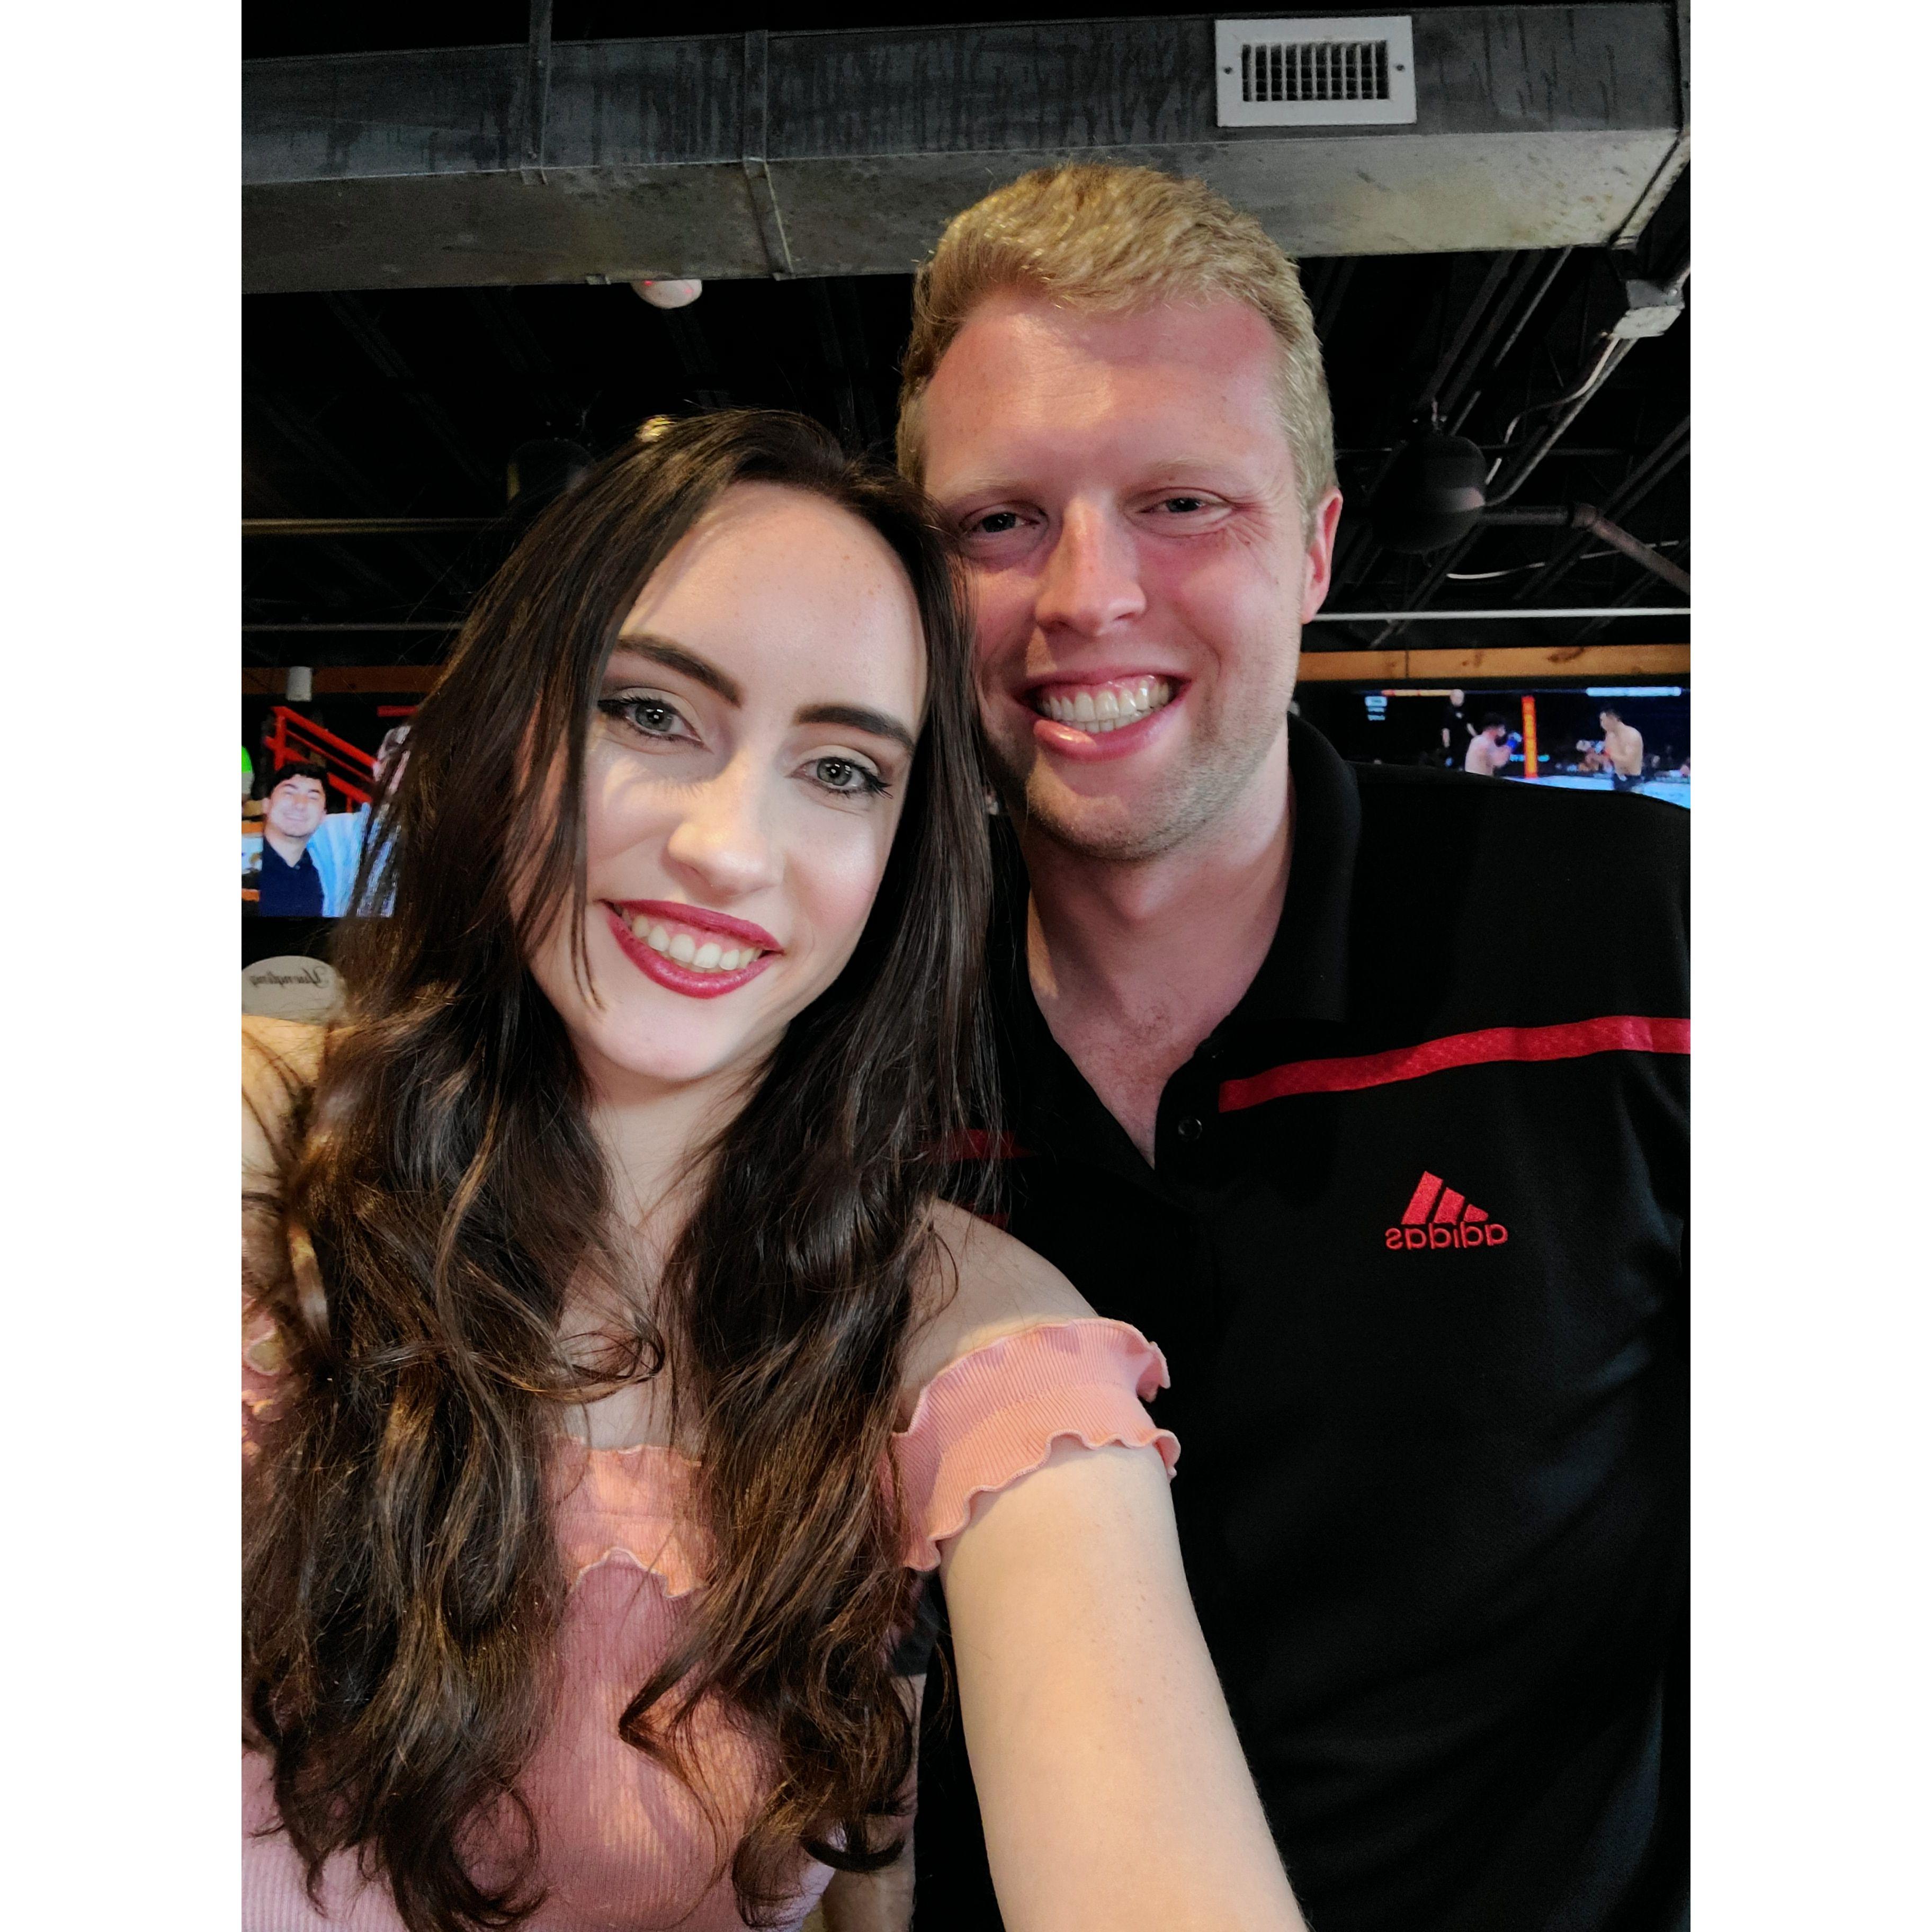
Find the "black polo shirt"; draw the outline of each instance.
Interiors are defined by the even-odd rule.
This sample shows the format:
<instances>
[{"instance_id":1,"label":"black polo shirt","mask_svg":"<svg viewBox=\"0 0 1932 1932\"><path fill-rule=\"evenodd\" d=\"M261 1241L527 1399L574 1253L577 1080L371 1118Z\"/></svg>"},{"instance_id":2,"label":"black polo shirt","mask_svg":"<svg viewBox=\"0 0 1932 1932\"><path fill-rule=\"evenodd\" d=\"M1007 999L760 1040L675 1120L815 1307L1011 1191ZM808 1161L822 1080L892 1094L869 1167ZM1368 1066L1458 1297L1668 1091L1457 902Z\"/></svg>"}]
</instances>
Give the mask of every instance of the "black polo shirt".
<instances>
[{"instance_id":1,"label":"black polo shirt","mask_svg":"<svg viewBox=\"0 0 1932 1932\"><path fill-rule=\"evenodd\" d=\"M1012 851L993 957L1010 1082L1012 1231L1056 1264L1102 1312L1136 1323L1167 1353L1173 1382L1154 1409L1184 1445L1172 1496L1201 1621L1292 1881L1316 1932L1657 1932L1686 1910L1688 814L1673 805L1419 769L1349 766L1299 719L1290 735L1296 816L1289 886L1276 940L1250 990L1163 1092L1151 1170L1048 1032L1024 979L1023 873ZM928 1726L917 1837L920 1932L998 1927L956 1724Z\"/></svg>"}]
</instances>

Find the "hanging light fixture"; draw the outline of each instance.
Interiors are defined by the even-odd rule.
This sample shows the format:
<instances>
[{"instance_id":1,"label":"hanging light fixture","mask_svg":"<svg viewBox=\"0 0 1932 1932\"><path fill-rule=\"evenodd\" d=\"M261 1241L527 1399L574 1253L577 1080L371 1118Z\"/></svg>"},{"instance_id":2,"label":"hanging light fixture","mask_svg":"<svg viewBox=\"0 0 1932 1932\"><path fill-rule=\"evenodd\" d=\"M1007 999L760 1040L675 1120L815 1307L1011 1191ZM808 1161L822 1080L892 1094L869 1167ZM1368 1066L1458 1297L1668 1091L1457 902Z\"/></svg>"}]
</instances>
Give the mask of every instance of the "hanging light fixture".
<instances>
[{"instance_id":1,"label":"hanging light fixture","mask_svg":"<svg viewBox=\"0 0 1932 1932\"><path fill-rule=\"evenodd\" d=\"M1433 428L1410 441L1396 455L1371 506L1371 520L1376 536L1388 548L1401 554L1418 554L1444 548L1457 541L1474 527L1485 507L1485 458L1474 441Z\"/></svg>"},{"instance_id":2,"label":"hanging light fixture","mask_svg":"<svg viewBox=\"0 0 1932 1932\"><path fill-rule=\"evenodd\" d=\"M668 310L684 308L696 300L702 292L704 284L700 279L644 279L631 283L632 288L645 302L657 308Z\"/></svg>"}]
</instances>

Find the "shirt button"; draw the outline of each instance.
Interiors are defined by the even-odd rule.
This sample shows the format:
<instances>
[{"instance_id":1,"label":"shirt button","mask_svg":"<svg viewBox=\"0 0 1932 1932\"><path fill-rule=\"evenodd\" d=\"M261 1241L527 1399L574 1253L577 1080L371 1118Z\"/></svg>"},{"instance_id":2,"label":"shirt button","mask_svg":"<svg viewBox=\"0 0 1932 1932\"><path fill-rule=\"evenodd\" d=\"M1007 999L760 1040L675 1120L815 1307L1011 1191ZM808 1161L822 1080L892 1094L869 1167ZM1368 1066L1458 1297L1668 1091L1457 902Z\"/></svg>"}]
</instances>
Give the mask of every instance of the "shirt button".
<instances>
[{"instance_id":1,"label":"shirt button","mask_svg":"<svg viewBox=\"0 0 1932 1932\"><path fill-rule=\"evenodd\" d=\"M1180 1118L1176 1124L1175 1132L1182 1140L1191 1142L1198 1139L1202 1132L1202 1124L1197 1117L1186 1116Z\"/></svg>"}]
</instances>

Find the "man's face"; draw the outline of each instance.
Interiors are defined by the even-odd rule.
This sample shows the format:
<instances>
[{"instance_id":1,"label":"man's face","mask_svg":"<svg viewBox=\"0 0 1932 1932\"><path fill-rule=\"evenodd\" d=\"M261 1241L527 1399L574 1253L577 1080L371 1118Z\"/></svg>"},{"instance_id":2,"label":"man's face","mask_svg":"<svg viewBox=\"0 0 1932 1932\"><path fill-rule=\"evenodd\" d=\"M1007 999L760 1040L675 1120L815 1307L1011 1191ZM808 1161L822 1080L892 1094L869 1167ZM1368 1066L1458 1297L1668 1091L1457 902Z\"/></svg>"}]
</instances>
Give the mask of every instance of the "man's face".
<instances>
[{"instance_id":1,"label":"man's face","mask_svg":"<svg viewBox=\"0 0 1932 1932\"><path fill-rule=\"evenodd\" d=\"M1600 729L1607 733L1610 731L1617 721L1614 714L1606 712L1600 713L1599 722Z\"/></svg>"},{"instance_id":2,"label":"man's face","mask_svg":"<svg viewBox=\"0 0 1932 1932\"><path fill-rule=\"evenodd\" d=\"M318 827L327 808L325 790L320 782L307 776L285 779L270 791L266 817L271 828L287 837L307 839Z\"/></svg>"},{"instance_id":3,"label":"man's face","mask_svg":"<svg viewBox=\"0 0 1932 1932\"><path fill-rule=\"evenodd\" d=\"M1100 858L1141 859L1174 848L1238 804L1282 734L1298 662L1300 629L1326 595L1339 494L1319 505L1312 539L1304 539L1295 469L1277 403L1278 341L1259 313L1236 301L1102 318L1068 313L1034 294L1005 290L976 308L941 360L924 398L927 488L962 530L975 590L978 692L998 781L1011 808L1062 845Z\"/></svg>"}]
</instances>

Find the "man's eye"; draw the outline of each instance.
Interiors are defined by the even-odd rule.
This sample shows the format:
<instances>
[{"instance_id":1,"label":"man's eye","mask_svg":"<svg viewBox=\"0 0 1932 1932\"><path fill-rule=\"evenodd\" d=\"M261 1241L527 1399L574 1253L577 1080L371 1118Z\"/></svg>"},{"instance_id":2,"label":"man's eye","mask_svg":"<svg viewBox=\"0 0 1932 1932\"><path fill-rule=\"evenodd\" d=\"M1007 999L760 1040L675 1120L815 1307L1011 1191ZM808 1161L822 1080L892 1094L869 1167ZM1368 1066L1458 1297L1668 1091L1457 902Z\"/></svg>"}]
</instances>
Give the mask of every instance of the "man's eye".
<instances>
[{"instance_id":1,"label":"man's eye","mask_svg":"<svg viewBox=\"0 0 1932 1932\"><path fill-rule=\"evenodd\" d=\"M598 709L603 714L620 720L645 736L668 737L679 735L685 722L674 707L660 698L644 696L609 698L599 700Z\"/></svg>"},{"instance_id":2,"label":"man's eye","mask_svg":"<svg viewBox=\"0 0 1932 1932\"><path fill-rule=\"evenodd\" d=\"M1210 506L1208 500L1200 496L1178 495L1162 500L1160 506L1162 509L1178 514L1192 514Z\"/></svg>"},{"instance_id":3,"label":"man's eye","mask_svg":"<svg viewBox=\"0 0 1932 1932\"><path fill-rule=\"evenodd\" d=\"M974 536L992 536L1008 534L1019 526L1020 519L1018 512L1002 510L988 513L968 524L968 534Z\"/></svg>"},{"instance_id":4,"label":"man's eye","mask_svg":"<svg viewBox=\"0 0 1932 1932\"><path fill-rule=\"evenodd\" d=\"M852 760L837 756L827 756L813 760L810 769L815 782L832 792L850 794L883 794L887 788L884 781L869 770Z\"/></svg>"}]
</instances>

